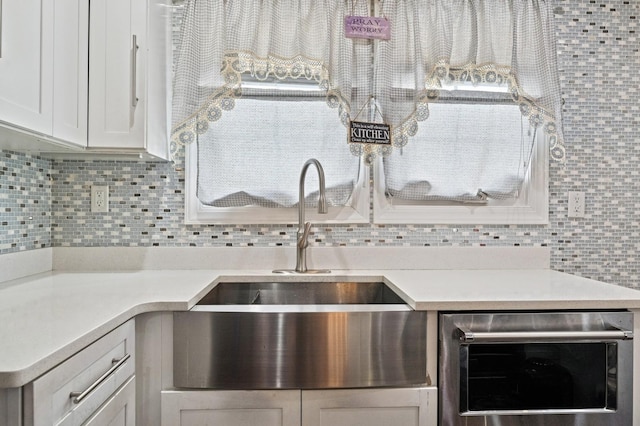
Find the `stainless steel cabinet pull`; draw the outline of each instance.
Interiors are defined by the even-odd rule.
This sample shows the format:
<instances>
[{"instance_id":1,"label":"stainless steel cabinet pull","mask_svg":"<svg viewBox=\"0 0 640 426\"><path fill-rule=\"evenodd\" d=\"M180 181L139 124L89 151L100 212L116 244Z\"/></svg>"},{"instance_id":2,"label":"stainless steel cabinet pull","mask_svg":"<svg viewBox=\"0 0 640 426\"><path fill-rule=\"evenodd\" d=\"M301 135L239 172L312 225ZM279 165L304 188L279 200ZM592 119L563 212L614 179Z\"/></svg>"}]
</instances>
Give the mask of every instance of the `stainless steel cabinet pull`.
<instances>
[{"instance_id":1,"label":"stainless steel cabinet pull","mask_svg":"<svg viewBox=\"0 0 640 426\"><path fill-rule=\"evenodd\" d=\"M518 332L472 332L459 329L459 339L461 343L498 342L529 342L592 340L633 340L633 332L624 330L577 331L560 331L556 332L552 331Z\"/></svg>"},{"instance_id":2,"label":"stainless steel cabinet pull","mask_svg":"<svg viewBox=\"0 0 640 426\"><path fill-rule=\"evenodd\" d=\"M130 358L130 354L126 354L124 357L119 360L113 360L115 363L111 368L100 377L86 389L82 392L71 392L69 396L71 398L73 398L73 403L78 404L103 382L121 366Z\"/></svg>"},{"instance_id":3,"label":"stainless steel cabinet pull","mask_svg":"<svg viewBox=\"0 0 640 426\"><path fill-rule=\"evenodd\" d=\"M132 47L131 70L131 106L135 108L138 102L137 91L136 84L137 86L137 53L139 49L137 42L137 36L133 34L132 39Z\"/></svg>"}]
</instances>

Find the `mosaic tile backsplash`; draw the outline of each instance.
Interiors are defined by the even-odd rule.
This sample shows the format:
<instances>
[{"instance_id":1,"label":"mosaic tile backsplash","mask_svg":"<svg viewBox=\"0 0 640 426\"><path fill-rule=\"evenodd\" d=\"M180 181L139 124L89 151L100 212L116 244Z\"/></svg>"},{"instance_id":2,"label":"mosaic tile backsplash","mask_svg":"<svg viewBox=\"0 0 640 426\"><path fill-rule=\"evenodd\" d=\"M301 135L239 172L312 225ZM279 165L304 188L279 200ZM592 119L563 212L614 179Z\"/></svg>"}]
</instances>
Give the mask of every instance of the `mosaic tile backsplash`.
<instances>
[{"instance_id":1,"label":"mosaic tile backsplash","mask_svg":"<svg viewBox=\"0 0 640 426\"><path fill-rule=\"evenodd\" d=\"M638 184L640 169L639 103L640 59L638 32L640 1L597 1L555 0L555 11L561 84L565 103L563 120L568 160L565 165L553 163L550 168L550 224L545 226L421 226L337 225L315 227L315 245L325 246L549 246L552 254L551 268L630 287L639 287L640 207ZM48 160L27 155L0 151L0 254L51 246L217 246L294 246L295 226L230 225L184 226L184 175L171 164L137 162ZM90 185L108 184L110 188L110 213L91 213L89 209ZM586 218L570 220L567 215L568 191L584 191L586 195Z\"/></svg>"},{"instance_id":2,"label":"mosaic tile backsplash","mask_svg":"<svg viewBox=\"0 0 640 426\"><path fill-rule=\"evenodd\" d=\"M51 234L50 219L51 215L52 185L51 173L52 169L51 161L19 154L0 151L0 254L47 247L51 247Z\"/></svg>"}]
</instances>

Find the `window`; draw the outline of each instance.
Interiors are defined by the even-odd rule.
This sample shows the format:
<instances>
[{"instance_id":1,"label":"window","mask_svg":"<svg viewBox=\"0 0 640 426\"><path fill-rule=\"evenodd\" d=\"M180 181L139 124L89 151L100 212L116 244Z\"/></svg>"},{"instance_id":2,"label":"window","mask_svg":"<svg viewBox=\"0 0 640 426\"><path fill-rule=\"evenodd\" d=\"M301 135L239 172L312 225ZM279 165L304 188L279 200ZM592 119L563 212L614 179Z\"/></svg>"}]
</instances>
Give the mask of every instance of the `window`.
<instances>
[{"instance_id":1,"label":"window","mask_svg":"<svg viewBox=\"0 0 640 426\"><path fill-rule=\"evenodd\" d=\"M448 93L430 104L430 117L420 124L411 142L391 155L379 160L375 167L374 223L451 223L455 224L514 223L546 223L548 219L548 203L547 176L548 150L543 132L532 126L509 97L506 86L475 84L451 85L444 88Z\"/></svg>"},{"instance_id":2,"label":"window","mask_svg":"<svg viewBox=\"0 0 640 426\"><path fill-rule=\"evenodd\" d=\"M548 219L548 160L564 158L551 4L538 0L411 0L358 2L298 0L271 2L219 2L187 0L174 86L173 150L185 143L187 155L187 223L295 223L300 168L308 158L317 158L325 168L330 214L310 218L315 221L395 223L546 223ZM347 123L363 115L367 120L392 125L392 146L347 144ZM392 22L390 40L365 40L346 37L343 22L346 15L383 16ZM306 202L314 205L317 188L315 171L307 174Z\"/></svg>"},{"instance_id":3,"label":"window","mask_svg":"<svg viewBox=\"0 0 640 426\"><path fill-rule=\"evenodd\" d=\"M262 82L245 75L242 97L233 108L223 112L212 128L198 137L198 141L188 146L187 193L186 223L292 223L296 221L300 170L306 159L315 158L322 164L325 173L328 214L318 215L310 208L307 214L310 219L328 222L368 222L369 192L366 184L368 173L360 158L352 155L344 142L341 149L335 149L337 144L346 140L346 129L335 110L327 106L324 94L315 82L271 79ZM306 175L305 186L306 203L315 206L318 195L318 180L316 170L310 169Z\"/></svg>"}]
</instances>

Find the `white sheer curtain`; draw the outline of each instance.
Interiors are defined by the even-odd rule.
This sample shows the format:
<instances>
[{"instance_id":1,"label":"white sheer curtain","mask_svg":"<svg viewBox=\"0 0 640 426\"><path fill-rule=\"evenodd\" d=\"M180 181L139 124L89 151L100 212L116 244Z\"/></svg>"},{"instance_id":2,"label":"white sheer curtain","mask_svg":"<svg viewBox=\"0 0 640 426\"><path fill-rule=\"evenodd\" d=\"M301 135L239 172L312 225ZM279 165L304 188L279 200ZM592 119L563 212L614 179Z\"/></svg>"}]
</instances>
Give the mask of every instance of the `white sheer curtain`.
<instances>
[{"instance_id":1,"label":"white sheer curtain","mask_svg":"<svg viewBox=\"0 0 640 426\"><path fill-rule=\"evenodd\" d=\"M402 148L417 131L418 122L428 118L430 102L451 96L440 88L449 83L503 83L507 85L512 98L533 127L541 127L546 133L552 157L562 161L565 153L560 123L561 105L551 2L546 0L402 0L373 2L377 7L371 12L367 1L327 0L187 0L174 83L172 150L177 150L179 145L192 142L227 110L232 109L242 93L242 76L249 74L258 79L304 79L316 82L325 91L329 105L338 109L342 123L347 123L371 98L375 101L385 122L393 127L393 147ZM343 21L346 15L367 15L371 13L387 17L391 23L391 39L370 41L345 38ZM352 144L351 151L358 155L370 152L370 147ZM377 152L387 156L391 150L384 148ZM339 147L346 141L335 141Z\"/></svg>"},{"instance_id":2,"label":"white sheer curtain","mask_svg":"<svg viewBox=\"0 0 640 426\"><path fill-rule=\"evenodd\" d=\"M316 82L325 93L329 106L337 108L342 122L347 124L351 99L362 95L353 92L351 85L354 74L361 80L367 77L370 64L364 64L365 70L357 70L356 52L364 45L345 38L342 22L346 14L368 14L367 2L358 2L354 5L347 1L325 0L259 0L253 1L225 0L187 0L174 76L172 151L178 149L179 145L189 143L208 130L210 124L219 119L223 111L232 109L237 98L241 97L243 74L259 80L276 79L303 79ZM346 140L337 142L346 145ZM366 42L363 47L370 49Z\"/></svg>"},{"instance_id":3,"label":"white sheer curtain","mask_svg":"<svg viewBox=\"0 0 640 426\"><path fill-rule=\"evenodd\" d=\"M246 97L231 111L226 112L217 124L206 133L198 136L198 165L197 196L201 203L215 207L261 206L271 208L296 206L298 202L298 189L300 170L307 159L314 158L320 161L325 173L327 202L329 206L345 206L350 204L360 169L360 160L350 154L346 146L346 129L341 124L336 114L321 101L299 101L294 98L287 98L277 101L261 97ZM318 180L314 169L307 173L305 194L311 205L315 205L318 195ZM250 141L251 147L246 148L246 141ZM343 141L338 148L336 141ZM247 123L247 117L251 117L251 122Z\"/></svg>"},{"instance_id":4,"label":"white sheer curtain","mask_svg":"<svg viewBox=\"0 0 640 426\"><path fill-rule=\"evenodd\" d=\"M467 202L485 202L489 199L494 200L517 199L527 175L527 166L536 138L536 130L530 128L516 105L510 104L444 103L440 102L431 104L429 119L421 123L413 140L402 149L402 155L393 154L383 159L384 182L377 182L380 191L394 204L402 200L438 202L446 201Z\"/></svg>"},{"instance_id":5,"label":"white sheer curtain","mask_svg":"<svg viewBox=\"0 0 640 426\"><path fill-rule=\"evenodd\" d=\"M445 99L460 95L439 89L452 83L489 84L507 84L513 100L534 127L540 127L546 132L552 157L558 160L564 159L565 153L561 129L561 97L557 67L555 37L551 2L543 0L403 0L392 2L382 2L381 14L392 20L392 38L387 42L376 42L375 59L375 95L385 120L394 126L394 147L403 147L416 132L418 123L429 116L428 105L439 97Z\"/></svg>"}]
</instances>

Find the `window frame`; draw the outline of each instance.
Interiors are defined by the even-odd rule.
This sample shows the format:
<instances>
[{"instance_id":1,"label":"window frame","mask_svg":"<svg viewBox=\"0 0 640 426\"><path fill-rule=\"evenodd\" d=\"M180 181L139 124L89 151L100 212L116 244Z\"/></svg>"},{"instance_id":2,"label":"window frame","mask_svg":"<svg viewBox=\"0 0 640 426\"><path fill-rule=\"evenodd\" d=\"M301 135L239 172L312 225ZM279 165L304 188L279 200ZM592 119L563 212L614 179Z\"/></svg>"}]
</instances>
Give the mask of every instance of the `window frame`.
<instances>
[{"instance_id":1,"label":"window frame","mask_svg":"<svg viewBox=\"0 0 640 426\"><path fill-rule=\"evenodd\" d=\"M432 224L436 225L475 224L549 224L549 147L543 131L539 131L522 188L517 199L501 201L488 199L486 203L424 202L391 202L384 196L384 171L381 158L376 159L371 167L365 165L362 159L358 179L349 207L330 207L328 215L319 215L314 208L306 208L306 214L310 221L317 223L329 223L352 224L360 223L381 224ZM268 208L252 206L240 207L211 207L200 203L196 195L197 181L197 145L193 143L185 146L185 224L288 224L297 223L297 207L285 208ZM371 3L378 14L380 5ZM466 89L474 90L475 86ZM409 143L416 143L410 139Z\"/></svg>"},{"instance_id":2,"label":"window frame","mask_svg":"<svg viewBox=\"0 0 640 426\"><path fill-rule=\"evenodd\" d=\"M362 165L350 205L343 207L330 207L327 215L318 214L316 210L307 208L307 219L315 223L336 223L349 224L353 223L392 224L441 224L445 225L464 224L549 224L549 192L548 187L549 165L549 155L544 132L539 132L527 175L520 195L516 201L505 202L489 200L487 204L458 203L446 205L422 204L391 204L384 195L384 181L382 159L378 158L373 166L373 188L370 189L370 167ZM197 148L195 143L185 147L185 224L297 224L297 207L285 208L269 208L252 206L227 208L213 207L202 204L196 196L197 180Z\"/></svg>"}]
</instances>

